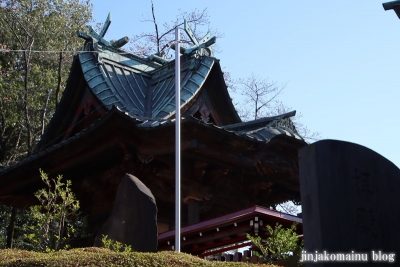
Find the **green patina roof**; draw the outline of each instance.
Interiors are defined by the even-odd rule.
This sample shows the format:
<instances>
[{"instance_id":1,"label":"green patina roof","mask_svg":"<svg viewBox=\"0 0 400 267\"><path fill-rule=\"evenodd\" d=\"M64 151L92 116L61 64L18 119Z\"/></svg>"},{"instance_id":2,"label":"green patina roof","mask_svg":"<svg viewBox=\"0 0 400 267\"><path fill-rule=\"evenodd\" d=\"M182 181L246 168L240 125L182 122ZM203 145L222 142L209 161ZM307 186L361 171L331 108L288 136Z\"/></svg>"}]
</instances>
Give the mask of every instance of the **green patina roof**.
<instances>
[{"instance_id":1,"label":"green patina roof","mask_svg":"<svg viewBox=\"0 0 400 267\"><path fill-rule=\"evenodd\" d=\"M86 81L92 91L109 110L114 106L133 116L163 119L171 117L175 111L175 74L174 61L161 60L156 56L144 59L124 51L113 45L121 41L109 42L103 39L105 33L111 22L111 16L109 15L100 34L89 27L90 36L79 32L79 36L87 40L85 47L87 51L79 54L79 58ZM208 46L215 42L215 38L210 38L208 33L201 41L194 40L196 46L189 49L181 57L181 107L191 100L198 92L207 78L216 60L214 57L202 55L201 50L208 49L206 54L211 54ZM186 32L191 32L187 25L185 25ZM126 40L126 36L120 40ZM154 57L158 62L153 61Z\"/></svg>"}]
</instances>

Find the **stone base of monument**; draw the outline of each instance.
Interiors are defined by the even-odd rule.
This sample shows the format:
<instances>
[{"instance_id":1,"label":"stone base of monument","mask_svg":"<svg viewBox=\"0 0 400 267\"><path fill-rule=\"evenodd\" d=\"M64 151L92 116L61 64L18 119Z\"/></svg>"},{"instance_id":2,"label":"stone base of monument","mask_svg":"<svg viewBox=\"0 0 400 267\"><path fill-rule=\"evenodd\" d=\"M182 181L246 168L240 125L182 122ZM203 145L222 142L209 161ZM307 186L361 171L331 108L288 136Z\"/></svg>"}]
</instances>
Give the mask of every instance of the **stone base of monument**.
<instances>
[{"instance_id":1,"label":"stone base of monument","mask_svg":"<svg viewBox=\"0 0 400 267\"><path fill-rule=\"evenodd\" d=\"M342 266L347 262L362 266L371 266L386 265L395 262L400 254L400 193L400 171L394 164L377 153L365 147L353 143L331 140L323 140L310 145L299 150L300 183L302 206L302 213L305 247L302 256L308 262L307 266Z\"/></svg>"},{"instance_id":2,"label":"stone base of monument","mask_svg":"<svg viewBox=\"0 0 400 267\"><path fill-rule=\"evenodd\" d=\"M126 174L120 184L111 215L102 228L96 236L94 246L102 247L103 245L101 240L103 235L107 235L109 239L115 240L132 247L133 251L146 252L157 252L157 209L155 199L151 192L139 179L132 175Z\"/></svg>"}]
</instances>

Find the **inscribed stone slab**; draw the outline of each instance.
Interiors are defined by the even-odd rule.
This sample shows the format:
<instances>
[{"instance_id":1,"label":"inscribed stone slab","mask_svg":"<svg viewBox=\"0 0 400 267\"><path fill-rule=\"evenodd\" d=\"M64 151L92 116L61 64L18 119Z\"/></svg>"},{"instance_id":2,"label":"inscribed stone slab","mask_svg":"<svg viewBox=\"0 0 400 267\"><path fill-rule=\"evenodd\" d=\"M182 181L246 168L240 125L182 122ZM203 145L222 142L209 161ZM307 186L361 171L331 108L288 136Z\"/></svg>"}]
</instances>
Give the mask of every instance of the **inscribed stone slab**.
<instances>
[{"instance_id":1,"label":"inscribed stone slab","mask_svg":"<svg viewBox=\"0 0 400 267\"><path fill-rule=\"evenodd\" d=\"M302 212L305 246L306 251L312 253L326 251L330 253L338 252L349 253L353 251L367 253L369 263L358 263L359 266L371 266L386 265L388 263L373 261L371 252L396 253L396 262L400 254L400 170L391 162L377 153L365 147L352 143L333 140L322 140L299 150L300 183L302 204ZM328 264L327 266L343 266L343 262L334 264ZM326 266L322 263L320 264L309 264L306 266Z\"/></svg>"}]
</instances>

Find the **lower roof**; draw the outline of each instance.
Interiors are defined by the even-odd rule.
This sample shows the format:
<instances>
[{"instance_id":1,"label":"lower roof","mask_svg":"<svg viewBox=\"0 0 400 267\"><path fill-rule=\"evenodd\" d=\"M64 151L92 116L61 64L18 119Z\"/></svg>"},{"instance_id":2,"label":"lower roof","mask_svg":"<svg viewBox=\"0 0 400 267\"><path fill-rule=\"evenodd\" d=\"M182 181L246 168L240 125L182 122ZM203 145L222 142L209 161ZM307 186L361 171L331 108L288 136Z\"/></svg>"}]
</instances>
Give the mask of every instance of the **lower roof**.
<instances>
[{"instance_id":1,"label":"lower roof","mask_svg":"<svg viewBox=\"0 0 400 267\"><path fill-rule=\"evenodd\" d=\"M284 227L289 227L294 223L298 223L296 230L299 236L303 234L302 225L302 219L298 217L260 206L254 206L252 207L209 220L201 222L181 228L181 251L197 255L204 256L217 253L207 253L208 250L215 249L226 245L225 250L219 250L218 252L227 251L233 249L228 245L236 243L243 242L247 240L246 234L257 235L264 237L268 236L265 225L269 225L274 226L281 223ZM160 233L158 237L158 250L174 250L175 236L176 231L172 230L164 233ZM250 245L245 243L244 245Z\"/></svg>"}]
</instances>

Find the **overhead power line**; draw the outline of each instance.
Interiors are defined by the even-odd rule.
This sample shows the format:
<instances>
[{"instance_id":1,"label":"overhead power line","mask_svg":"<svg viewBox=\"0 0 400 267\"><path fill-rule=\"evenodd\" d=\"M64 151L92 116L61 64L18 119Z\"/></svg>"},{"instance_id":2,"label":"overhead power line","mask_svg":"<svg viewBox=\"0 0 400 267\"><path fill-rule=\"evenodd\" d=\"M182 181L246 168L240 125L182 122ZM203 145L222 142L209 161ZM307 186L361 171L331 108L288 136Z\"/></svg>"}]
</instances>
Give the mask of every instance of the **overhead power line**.
<instances>
[{"instance_id":1,"label":"overhead power line","mask_svg":"<svg viewBox=\"0 0 400 267\"><path fill-rule=\"evenodd\" d=\"M71 53L86 52L99 53L99 51L94 51L76 50L16 50L0 49L0 52L26 52L43 53L61 53L59 52L67 53Z\"/></svg>"}]
</instances>

